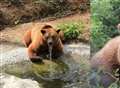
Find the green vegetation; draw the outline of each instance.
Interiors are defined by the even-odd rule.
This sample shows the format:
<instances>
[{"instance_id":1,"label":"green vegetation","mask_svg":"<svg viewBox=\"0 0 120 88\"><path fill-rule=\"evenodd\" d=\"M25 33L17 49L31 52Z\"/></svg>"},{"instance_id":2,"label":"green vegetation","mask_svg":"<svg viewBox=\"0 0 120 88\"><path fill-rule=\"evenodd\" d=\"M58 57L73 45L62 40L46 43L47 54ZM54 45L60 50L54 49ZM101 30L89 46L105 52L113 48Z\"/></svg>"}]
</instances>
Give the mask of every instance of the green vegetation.
<instances>
[{"instance_id":1,"label":"green vegetation","mask_svg":"<svg viewBox=\"0 0 120 88\"><path fill-rule=\"evenodd\" d=\"M92 53L96 52L101 48L102 48L107 41L108 40L111 38L102 31L103 27L102 29L103 25L99 23L97 24L92 24L91 37L91 46L92 48L91 49Z\"/></svg>"},{"instance_id":2,"label":"green vegetation","mask_svg":"<svg viewBox=\"0 0 120 88\"><path fill-rule=\"evenodd\" d=\"M83 30L84 26L82 22L73 22L75 23L71 22L68 22L64 23L60 24L59 23L58 28L64 31L65 39L66 40L73 39L77 39L79 37Z\"/></svg>"},{"instance_id":3,"label":"green vegetation","mask_svg":"<svg viewBox=\"0 0 120 88\"><path fill-rule=\"evenodd\" d=\"M118 35L117 27L116 27L119 22L120 17L119 13L120 15L120 0L91 0L91 13L92 13L91 17L92 21L91 19L92 23L91 21L92 25L91 36L91 48L92 50L90 51L94 52L98 51L101 47L103 47L104 44L111 38Z\"/></svg>"}]
</instances>

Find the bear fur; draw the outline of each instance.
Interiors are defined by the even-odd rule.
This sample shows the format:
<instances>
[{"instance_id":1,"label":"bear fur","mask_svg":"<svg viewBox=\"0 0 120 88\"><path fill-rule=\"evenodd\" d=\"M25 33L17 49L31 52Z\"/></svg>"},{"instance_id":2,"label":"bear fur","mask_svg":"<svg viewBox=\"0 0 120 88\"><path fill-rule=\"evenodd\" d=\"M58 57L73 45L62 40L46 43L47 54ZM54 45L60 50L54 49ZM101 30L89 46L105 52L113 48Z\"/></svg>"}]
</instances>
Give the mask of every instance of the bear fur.
<instances>
[{"instance_id":1,"label":"bear fur","mask_svg":"<svg viewBox=\"0 0 120 88\"><path fill-rule=\"evenodd\" d=\"M61 30L55 30L51 25L47 24L41 24L40 26L38 25L34 25L34 27L27 31L24 36L23 38L23 42L24 44L28 49L28 55L30 58L31 59L35 59L39 57L37 56L41 56L44 55L49 54L49 44L53 45L52 46L52 56L56 58L56 57L60 56L63 52L63 45L61 39L63 35L63 33L61 36Z\"/></svg>"},{"instance_id":2,"label":"bear fur","mask_svg":"<svg viewBox=\"0 0 120 88\"><path fill-rule=\"evenodd\" d=\"M120 34L120 22L117 26L117 28Z\"/></svg>"},{"instance_id":3,"label":"bear fur","mask_svg":"<svg viewBox=\"0 0 120 88\"><path fill-rule=\"evenodd\" d=\"M97 53L92 57L91 62L92 67L99 68L99 67L105 70L106 71L111 72L115 69L120 68L120 36L118 36L108 41L106 45Z\"/></svg>"},{"instance_id":4,"label":"bear fur","mask_svg":"<svg viewBox=\"0 0 120 88\"><path fill-rule=\"evenodd\" d=\"M90 62L91 62L92 71L94 71L93 74L96 73L97 73L97 76L98 74L100 78L99 82L101 86L102 84L105 88L109 88L107 87L111 85L110 84L116 81L118 77L118 79L120 79L120 36L118 36L108 41L105 46L92 57ZM115 76L114 72L116 71L117 69L117 74L119 74L118 76ZM93 77L92 80L96 80L96 77Z\"/></svg>"},{"instance_id":5,"label":"bear fur","mask_svg":"<svg viewBox=\"0 0 120 88\"><path fill-rule=\"evenodd\" d=\"M120 22L117 26L117 27L120 31Z\"/></svg>"}]
</instances>

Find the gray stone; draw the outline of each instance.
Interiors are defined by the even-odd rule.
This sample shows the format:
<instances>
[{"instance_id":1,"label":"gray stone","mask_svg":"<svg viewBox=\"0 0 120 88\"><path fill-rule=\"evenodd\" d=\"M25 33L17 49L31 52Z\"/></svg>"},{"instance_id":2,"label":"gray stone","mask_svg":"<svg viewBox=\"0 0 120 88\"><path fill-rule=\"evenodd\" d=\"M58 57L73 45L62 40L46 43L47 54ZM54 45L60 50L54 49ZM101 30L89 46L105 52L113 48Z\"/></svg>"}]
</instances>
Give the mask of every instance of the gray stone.
<instances>
[{"instance_id":1,"label":"gray stone","mask_svg":"<svg viewBox=\"0 0 120 88\"><path fill-rule=\"evenodd\" d=\"M42 88L40 87L39 87L39 83L36 81L29 79L22 79L11 75L3 74L1 72L0 77L0 88Z\"/></svg>"}]
</instances>

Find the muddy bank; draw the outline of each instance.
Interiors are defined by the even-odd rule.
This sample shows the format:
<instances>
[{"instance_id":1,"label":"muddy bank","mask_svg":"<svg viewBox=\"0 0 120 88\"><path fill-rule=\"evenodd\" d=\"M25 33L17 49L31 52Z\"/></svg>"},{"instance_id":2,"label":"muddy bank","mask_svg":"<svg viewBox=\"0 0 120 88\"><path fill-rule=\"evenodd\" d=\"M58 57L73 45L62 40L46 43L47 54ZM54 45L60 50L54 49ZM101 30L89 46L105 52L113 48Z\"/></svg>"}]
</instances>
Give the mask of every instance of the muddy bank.
<instances>
[{"instance_id":1,"label":"muddy bank","mask_svg":"<svg viewBox=\"0 0 120 88\"><path fill-rule=\"evenodd\" d=\"M47 17L50 17L55 19L56 18L67 16L71 14L73 14L79 11L84 11L84 10L86 11L89 7L89 0L74 0L76 1L72 0L1 0L0 3L0 25L1 29L9 25L15 25L17 24L29 22L34 20L38 20L38 19L40 20Z\"/></svg>"},{"instance_id":2,"label":"muddy bank","mask_svg":"<svg viewBox=\"0 0 120 88\"><path fill-rule=\"evenodd\" d=\"M83 32L80 36L82 37L79 37L83 40L88 42L90 37L89 38L90 32L89 33L90 25L90 20L89 22L90 18L90 13L86 13L82 14L77 14L70 16L59 19L52 21L43 22L39 21L27 23L15 26L16 27L11 27L5 28L5 30L0 31L1 36L0 39L0 44L4 44L2 45L9 44L7 45L11 44L12 47L12 44L16 44L18 45L22 44L22 41L23 35L26 31L31 29L31 26L32 28L34 24L42 25L40 24L44 23L48 23L56 27L57 25L65 22L67 23L68 22L82 22L84 25Z\"/></svg>"}]
</instances>

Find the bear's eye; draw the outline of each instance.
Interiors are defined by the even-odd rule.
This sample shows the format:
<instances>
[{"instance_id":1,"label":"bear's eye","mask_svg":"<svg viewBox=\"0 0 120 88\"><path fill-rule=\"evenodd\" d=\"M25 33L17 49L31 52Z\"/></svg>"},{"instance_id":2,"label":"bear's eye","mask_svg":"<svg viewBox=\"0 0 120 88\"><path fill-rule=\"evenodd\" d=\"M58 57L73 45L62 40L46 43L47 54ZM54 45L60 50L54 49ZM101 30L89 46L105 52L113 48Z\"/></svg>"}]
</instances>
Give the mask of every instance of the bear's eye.
<instances>
[{"instance_id":1,"label":"bear's eye","mask_svg":"<svg viewBox=\"0 0 120 88\"><path fill-rule=\"evenodd\" d=\"M56 36L52 36L52 37L54 40Z\"/></svg>"},{"instance_id":2,"label":"bear's eye","mask_svg":"<svg viewBox=\"0 0 120 88\"><path fill-rule=\"evenodd\" d=\"M41 30L41 33L44 34L47 32L45 30Z\"/></svg>"}]
</instances>

